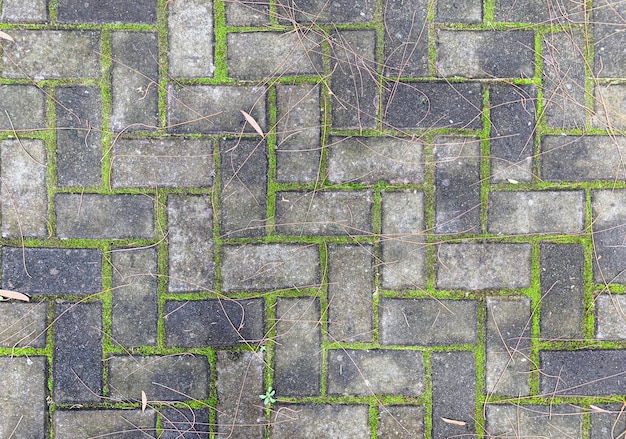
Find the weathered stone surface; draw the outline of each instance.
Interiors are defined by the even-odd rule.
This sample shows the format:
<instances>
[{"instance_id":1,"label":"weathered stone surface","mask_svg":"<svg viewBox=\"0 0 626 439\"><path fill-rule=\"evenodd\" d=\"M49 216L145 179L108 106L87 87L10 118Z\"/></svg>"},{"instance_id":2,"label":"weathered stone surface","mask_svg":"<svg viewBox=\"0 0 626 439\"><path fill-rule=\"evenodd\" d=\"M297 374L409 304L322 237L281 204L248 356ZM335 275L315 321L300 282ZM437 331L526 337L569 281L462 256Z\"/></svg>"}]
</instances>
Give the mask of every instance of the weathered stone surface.
<instances>
[{"instance_id":1,"label":"weathered stone surface","mask_svg":"<svg viewBox=\"0 0 626 439\"><path fill-rule=\"evenodd\" d=\"M41 90L37 87L32 85L4 84L0 86L0 130L16 130L39 129L46 127L45 110L45 96Z\"/></svg>"},{"instance_id":2,"label":"weathered stone surface","mask_svg":"<svg viewBox=\"0 0 626 439\"><path fill-rule=\"evenodd\" d=\"M411 76L426 76L428 72L428 33L426 19L428 8L428 2L424 0L412 0L408 1L398 0L384 0L383 4L384 36L384 74L388 76L404 77Z\"/></svg>"},{"instance_id":3,"label":"weathered stone surface","mask_svg":"<svg viewBox=\"0 0 626 439\"><path fill-rule=\"evenodd\" d=\"M3 317L0 320L0 347L30 347L41 348L46 346L47 312L47 307L45 302L38 303L0 303L0 315Z\"/></svg>"},{"instance_id":4,"label":"weathered stone surface","mask_svg":"<svg viewBox=\"0 0 626 439\"><path fill-rule=\"evenodd\" d=\"M626 263L626 248L623 244L626 231L626 190L620 189L592 190L592 228L594 240L594 256L593 261L594 269L593 280L598 283L626 283Z\"/></svg>"},{"instance_id":5,"label":"weathered stone surface","mask_svg":"<svg viewBox=\"0 0 626 439\"><path fill-rule=\"evenodd\" d=\"M0 20L4 22L45 22L48 18L48 9L46 0L3 0L2 5L2 11Z\"/></svg>"},{"instance_id":6,"label":"weathered stone surface","mask_svg":"<svg viewBox=\"0 0 626 439\"><path fill-rule=\"evenodd\" d=\"M213 58L213 5L211 1L205 0L179 0L168 3L168 62L169 74L174 77L206 77L213 76L214 69Z\"/></svg>"},{"instance_id":7,"label":"weathered stone surface","mask_svg":"<svg viewBox=\"0 0 626 439\"><path fill-rule=\"evenodd\" d=\"M58 0L58 19L60 22L73 23L83 22L92 23L137 23L156 24L156 15L157 1L153 0L99 0L96 5L80 0Z\"/></svg>"},{"instance_id":8,"label":"weathered stone surface","mask_svg":"<svg viewBox=\"0 0 626 439\"><path fill-rule=\"evenodd\" d=\"M272 426L272 438L279 439L290 439L296 437L306 437L324 439L333 439L341 437L352 438L370 438L369 409L367 405L319 404L292 404L278 406L274 412Z\"/></svg>"},{"instance_id":9,"label":"weathered stone surface","mask_svg":"<svg viewBox=\"0 0 626 439\"><path fill-rule=\"evenodd\" d=\"M609 84L605 85L596 85L595 90L595 95L593 124L596 128L615 130L622 130L626 129L626 84Z\"/></svg>"},{"instance_id":10,"label":"weathered stone surface","mask_svg":"<svg viewBox=\"0 0 626 439\"><path fill-rule=\"evenodd\" d=\"M280 0L278 3L278 16L281 22L286 23L293 24L294 21L300 23L314 22L319 24L324 23L336 24L337 23L348 23L368 21L372 19L377 4L371 0L359 0L355 1L341 0L333 2L328 2L324 0Z\"/></svg>"},{"instance_id":11,"label":"weathered stone surface","mask_svg":"<svg viewBox=\"0 0 626 439\"><path fill-rule=\"evenodd\" d=\"M542 406L536 405L501 404L487 404L486 409L486 431L493 437L511 438L516 437L541 437L553 439L566 437L577 438L582 437L582 415L579 408L565 404L561 405L555 404Z\"/></svg>"},{"instance_id":12,"label":"weathered stone surface","mask_svg":"<svg viewBox=\"0 0 626 439\"><path fill-rule=\"evenodd\" d=\"M471 0L462 2L458 2L453 0L442 0L437 2L435 18L435 22L470 23L482 23L482 2L475 0Z\"/></svg>"},{"instance_id":13,"label":"weathered stone surface","mask_svg":"<svg viewBox=\"0 0 626 439\"><path fill-rule=\"evenodd\" d=\"M151 437L156 428L156 411L149 409L144 411L138 410L115 410L111 409L99 410L88 409L76 410L56 409L53 415L52 422L57 438L70 439L83 439L87 437Z\"/></svg>"},{"instance_id":14,"label":"weathered stone surface","mask_svg":"<svg viewBox=\"0 0 626 439\"><path fill-rule=\"evenodd\" d=\"M597 0L593 5L592 20L593 24L594 57L594 77L626 77L626 54L624 51L624 37L623 32L624 18L626 15L626 4L609 0Z\"/></svg>"},{"instance_id":15,"label":"weathered stone surface","mask_svg":"<svg viewBox=\"0 0 626 439\"><path fill-rule=\"evenodd\" d=\"M584 5L574 0L565 0L559 3L558 6L539 0L496 0L495 4L494 21L519 22L528 22L545 24L550 23L564 23L580 22L585 19L584 12Z\"/></svg>"},{"instance_id":16,"label":"weathered stone surface","mask_svg":"<svg viewBox=\"0 0 626 439\"><path fill-rule=\"evenodd\" d=\"M626 309L626 296L613 294L601 294L596 299L596 338L601 339L615 340L618 339L626 339L626 317L624 313Z\"/></svg>"},{"instance_id":17,"label":"weathered stone surface","mask_svg":"<svg viewBox=\"0 0 626 439\"><path fill-rule=\"evenodd\" d=\"M424 436L424 408L420 406L412 406L388 405L379 407L378 433L377 438L382 439L422 439Z\"/></svg>"},{"instance_id":18,"label":"weathered stone surface","mask_svg":"<svg viewBox=\"0 0 626 439\"><path fill-rule=\"evenodd\" d=\"M593 410L590 415L590 430L589 439L601 439L609 437L616 434L622 434L626 429L626 420L623 415L622 404L596 404L600 409L600 411Z\"/></svg>"},{"instance_id":19,"label":"weathered stone surface","mask_svg":"<svg viewBox=\"0 0 626 439\"><path fill-rule=\"evenodd\" d=\"M158 437L161 439L208 439L210 426L208 408L202 408L198 409L180 408L165 408L160 411L162 422L162 434Z\"/></svg>"},{"instance_id":20,"label":"weathered stone surface","mask_svg":"<svg viewBox=\"0 0 626 439\"><path fill-rule=\"evenodd\" d=\"M245 26L268 25L270 24L270 20L269 3L265 0L236 0L234 1L225 2L225 6L226 24L230 26Z\"/></svg>"}]
</instances>

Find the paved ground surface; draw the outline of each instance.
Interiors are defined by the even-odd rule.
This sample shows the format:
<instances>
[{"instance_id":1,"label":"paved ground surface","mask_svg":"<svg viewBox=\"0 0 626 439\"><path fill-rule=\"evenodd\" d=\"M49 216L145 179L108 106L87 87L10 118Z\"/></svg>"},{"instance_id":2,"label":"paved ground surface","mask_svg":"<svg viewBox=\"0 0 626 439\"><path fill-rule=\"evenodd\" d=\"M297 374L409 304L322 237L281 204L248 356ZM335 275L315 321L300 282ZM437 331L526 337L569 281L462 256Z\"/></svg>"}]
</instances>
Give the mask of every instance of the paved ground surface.
<instances>
[{"instance_id":1,"label":"paved ground surface","mask_svg":"<svg viewBox=\"0 0 626 439\"><path fill-rule=\"evenodd\" d=\"M619 438L626 429L626 163L626 3L622 0L559 1L521 0L278 0L274 1L172 0L2 0L0 6L0 72L1 288L31 295L31 302L0 302L0 438L158 437L163 438Z\"/></svg>"}]
</instances>

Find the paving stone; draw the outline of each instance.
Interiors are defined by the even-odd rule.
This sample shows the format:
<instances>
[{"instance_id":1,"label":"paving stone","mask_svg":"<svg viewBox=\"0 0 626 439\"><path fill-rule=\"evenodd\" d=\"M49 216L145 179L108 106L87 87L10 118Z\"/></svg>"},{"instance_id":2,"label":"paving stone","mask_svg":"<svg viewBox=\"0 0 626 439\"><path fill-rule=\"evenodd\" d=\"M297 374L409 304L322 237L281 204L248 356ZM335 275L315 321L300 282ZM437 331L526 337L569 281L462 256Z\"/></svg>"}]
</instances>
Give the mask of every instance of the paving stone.
<instances>
[{"instance_id":1,"label":"paving stone","mask_svg":"<svg viewBox=\"0 0 626 439\"><path fill-rule=\"evenodd\" d=\"M414 350L383 350L379 349L369 350L338 349L328 351L328 394L364 395L383 394L400 394L408 396L417 396L423 393L424 387L424 372L422 358L422 352Z\"/></svg>"},{"instance_id":2,"label":"paving stone","mask_svg":"<svg viewBox=\"0 0 626 439\"><path fill-rule=\"evenodd\" d=\"M286 288L311 287L319 285L320 279L319 250L316 245L280 244L261 244L257 245L223 245L222 250L222 273L223 291L248 290L270 290Z\"/></svg>"},{"instance_id":3,"label":"paving stone","mask_svg":"<svg viewBox=\"0 0 626 439\"><path fill-rule=\"evenodd\" d=\"M270 20L269 3L267 0L236 0L234 1L225 2L225 6L226 24L230 26L250 26L269 25L271 24Z\"/></svg>"},{"instance_id":4,"label":"paving stone","mask_svg":"<svg viewBox=\"0 0 626 439\"><path fill-rule=\"evenodd\" d=\"M360 191L342 192L334 191L332 192L278 192L276 210L276 229L278 233L292 235L360 235L372 233L372 221L373 195L371 191Z\"/></svg>"},{"instance_id":5,"label":"paving stone","mask_svg":"<svg viewBox=\"0 0 626 439\"><path fill-rule=\"evenodd\" d=\"M213 50L213 11L212 2L205 0L179 0L168 3L168 64L169 74L173 77L208 77L213 76L214 69Z\"/></svg>"},{"instance_id":6,"label":"paving stone","mask_svg":"<svg viewBox=\"0 0 626 439\"><path fill-rule=\"evenodd\" d=\"M626 54L624 51L624 36L623 34L624 16L626 16L626 4L609 0L599 0L593 3L592 22L593 22L594 60L594 77L626 77Z\"/></svg>"},{"instance_id":7,"label":"paving stone","mask_svg":"<svg viewBox=\"0 0 626 439\"><path fill-rule=\"evenodd\" d=\"M277 127L276 164L276 180L287 182L313 182L319 178L321 154L320 134L321 126L320 103L320 85L298 84L296 85L277 85L276 90Z\"/></svg>"},{"instance_id":8,"label":"paving stone","mask_svg":"<svg viewBox=\"0 0 626 439\"><path fill-rule=\"evenodd\" d=\"M373 306L372 295L374 287L373 257L374 253L372 245L363 244L358 246L330 245L328 249L328 289L329 305L328 316L329 324L328 331L330 338L334 341L373 341Z\"/></svg>"},{"instance_id":9,"label":"paving stone","mask_svg":"<svg viewBox=\"0 0 626 439\"><path fill-rule=\"evenodd\" d=\"M4 84L0 86L0 130L17 130L40 129L46 127L46 113L45 97L42 91L38 87L30 85Z\"/></svg>"},{"instance_id":10,"label":"paving stone","mask_svg":"<svg viewBox=\"0 0 626 439\"><path fill-rule=\"evenodd\" d=\"M158 64L159 60L157 34L150 32L131 32L117 31L111 33L112 67L111 80L112 86L111 90L112 98L111 126L114 131L143 131L155 128L158 124Z\"/></svg>"},{"instance_id":11,"label":"paving stone","mask_svg":"<svg viewBox=\"0 0 626 439\"><path fill-rule=\"evenodd\" d=\"M618 339L626 339L626 318L624 311L626 308L626 296L611 294L601 294L595 299L596 325L596 337L599 339L613 340Z\"/></svg>"},{"instance_id":12,"label":"paving stone","mask_svg":"<svg viewBox=\"0 0 626 439\"><path fill-rule=\"evenodd\" d=\"M57 138L56 157L58 186L95 186L101 183L102 152L101 135L102 122L100 89L96 87L71 86L57 88L55 93Z\"/></svg>"},{"instance_id":13,"label":"paving stone","mask_svg":"<svg viewBox=\"0 0 626 439\"><path fill-rule=\"evenodd\" d=\"M382 233L381 237L382 259L382 265L380 269L383 288L400 290L421 288L426 285L425 254L424 216L423 193L415 191L400 191L396 192L384 191L382 195Z\"/></svg>"},{"instance_id":14,"label":"paving stone","mask_svg":"<svg viewBox=\"0 0 626 439\"><path fill-rule=\"evenodd\" d=\"M266 142L252 139L222 139L220 143L221 177L221 186L220 199L221 205L220 232L227 237L246 237L263 236L265 232L265 221L267 217L266 203L267 199L267 176L268 160Z\"/></svg>"},{"instance_id":15,"label":"paving stone","mask_svg":"<svg viewBox=\"0 0 626 439\"><path fill-rule=\"evenodd\" d=\"M564 127L584 127L585 117L587 111L585 101L585 81L584 38L582 33L577 31L568 32L548 33L543 36L543 81L544 113L548 126L559 128Z\"/></svg>"},{"instance_id":16,"label":"paving stone","mask_svg":"<svg viewBox=\"0 0 626 439\"><path fill-rule=\"evenodd\" d=\"M206 357L188 354L181 355L153 356L113 356L107 360L109 371L109 384L111 392L111 399L115 401L140 401L142 390L146 395L148 401L161 401L200 400L208 398L209 393L210 367Z\"/></svg>"},{"instance_id":17,"label":"paving stone","mask_svg":"<svg viewBox=\"0 0 626 439\"><path fill-rule=\"evenodd\" d=\"M438 30L436 45L438 49L436 66L438 75L445 77L458 76L469 78L511 78L515 77L532 78L535 70L534 59L534 33L530 31L511 31Z\"/></svg>"},{"instance_id":18,"label":"paving stone","mask_svg":"<svg viewBox=\"0 0 626 439\"><path fill-rule=\"evenodd\" d=\"M209 416L208 409L169 408L166 408L161 410L162 428L162 434L158 437L161 439L209 439Z\"/></svg>"},{"instance_id":19,"label":"paving stone","mask_svg":"<svg viewBox=\"0 0 626 439\"><path fill-rule=\"evenodd\" d=\"M542 350L539 354L540 365L542 372L540 379L540 393L558 396L565 395L611 395L617 393L619 388L623 390L626 378L624 374L623 365L626 360L626 350L604 350L596 349L594 350L560 351Z\"/></svg>"},{"instance_id":20,"label":"paving stone","mask_svg":"<svg viewBox=\"0 0 626 439\"><path fill-rule=\"evenodd\" d=\"M245 111L254 119L264 132L267 128L265 95L266 91L265 87L249 86L191 85L180 88L172 86L168 87L168 131L175 133L255 133L254 129L250 124L246 123L241 111Z\"/></svg>"},{"instance_id":21,"label":"paving stone","mask_svg":"<svg viewBox=\"0 0 626 439\"><path fill-rule=\"evenodd\" d=\"M3 0L2 5L2 12L0 20L4 22L45 22L48 18L48 9L46 0Z\"/></svg>"},{"instance_id":22,"label":"paving stone","mask_svg":"<svg viewBox=\"0 0 626 439\"><path fill-rule=\"evenodd\" d=\"M112 342L126 346L156 345L157 329L157 251L155 247L145 249L122 249L111 254L112 274Z\"/></svg>"},{"instance_id":23,"label":"paving stone","mask_svg":"<svg viewBox=\"0 0 626 439\"><path fill-rule=\"evenodd\" d=\"M156 24L156 13L157 1L153 0L102 0L98 1L97 5L91 4L82 0L58 0L58 14L57 18L59 22L70 23L137 23Z\"/></svg>"},{"instance_id":24,"label":"paving stone","mask_svg":"<svg viewBox=\"0 0 626 439\"><path fill-rule=\"evenodd\" d=\"M378 108L378 88L375 58L376 54L376 32L372 30L345 30L334 33L331 37L331 67L332 113L332 123L335 128L348 128L363 129L375 127ZM357 1L350 4L357 5Z\"/></svg>"},{"instance_id":25,"label":"paving stone","mask_svg":"<svg viewBox=\"0 0 626 439\"><path fill-rule=\"evenodd\" d=\"M622 130L626 129L626 84L608 84L606 85L596 85L595 90L594 115L592 122L595 127L602 129L608 129L613 130L617 129Z\"/></svg>"},{"instance_id":26,"label":"paving stone","mask_svg":"<svg viewBox=\"0 0 626 439\"><path fill-rule=\"evenodd\" d=\"M477 343L477 302L468 300L413 299L381 298L379 304L380 315L379 326L379 332L381 344L386 345L440 345Z\"/></svg>"},{"instance_id":27,"label":"paving stone","mask_svg":"<svg viewBox=\"0 0 626 439\"><path fill-rule=\"evenodd\" d=\"M609 189L592 191L592 231L594 239L593 280L598 283L626 283L626 276L624 262L626 255L626 247L623 246L626 229L625 221L626 217L626 191L618 189Z\"/></svg>"},{"instance_id":28,"label":"paving stone","mask_svg":"<svg viewBox=\"0 0 626 439\"><path fill-rule=\"evenodd\" d=\"M322 356L321 343L320 306L319 299L315 297L302 297L298 298L278 298L276 306L276 343L274 353L274 387L281 396L315 396L320 394L321 388L321 364Z\"/></svg>"},{"instance_id":29,"label":"paving stone","mask_svg":"<svg viewBox=\"0 0 626 439\"><path fill-rule=\"evenodd\" d=\"M489 87L490 113L491 128L490 135L491 173L493 182L505 182L509 180L526 181L532 181L532 159L534 151L536 116L536 87L532 85L520 84L516 85L504 84L493 84Z\"/></svg>"},{"instance_id":30,"label":"paving stone","mask_svg":"<svg viewBox=\"0 0 626 439\"><path fill-rule=\"evenodd\" d=\"M102 290L102 254L100 250L94 249L31 248L2 247L2 288L19 291L26 294L71 294L82 295L95 294Z\"/></svg>"},{"instance_id":31,"label":"paving stone","mask_svg":"<svg viewBox=\"0 0 626 439\"><path fill-rule=\"evenodd\" d=\"M424 408L420 406L412 406L388 405L379 407L379 414L377 434L377 438L382 439L424 439Z\"/></svg>"},{"instance_id":32,"label":"paving stone","mask_svg":"<svg viewBox=\"0 0 626 439\"><path fill-rule=\"evenodd\" d=\"M211 199L209 195L169 195L167 203L168 225L168 277L168 292L198 291L213 288L214 267L213 262L213 215Z\"/></svg>"},{"instance_id":33,"label":"paving stone","mask_svg":"<svg viewBox=\"0 0 626 439\"><path fill-rule=\"evenodd\" d=\"M582 22L585 18L584 13L584 5L574 0L567 0L561 1L558 5L552 4L538 0L524 0L520 1L512 0L496 0L494 15L494 21L515 22L526 22L546 24L551 23L561 23L566 24Z\"/></svg>"},{"instance_id":34,"label":"paving stone","mask_svg":"<svg viewBox=\"0 0 626 439\"><path fill-rule=\"evenodd\" d=\"M435 181L435 205L436 212L435 233L476 233L480 231L480 140L475 138L444 136L437 136L434 141L434 153L436 162Z\"/></svg>"},{"instance_id":35,"label":"paving stone","mask_svg":"<svg viewBox=\"0 0 626 439\"><path fill-rule=\"evenodd\" d=\"M372 20L376 6L376 2L369 0L359 0L355 1L341 0L333 2L328 2L324 0L280 0L277 5L278 17L282 23L295 24L292 22L303 23L331 24L342 23L364 22Z\"/></svg>"},{"instance_id":36,"label":"paving stone","mask_svg":"<svg viewBox=\"0 0 626 439\"><path fill-rule=\"evenodd\" d=\"M384 75L389 76L403 77L412 76L428 76L428 30L426 20L426 16L428 9L428 2L424 0L412 0L408 1L398 0L384 0L383 5L384 35Z\"/></svg>"},{"instance_id":37,"label":"paving stone","mask_svg":"<svg viewBox=\"0 0 626 439\"><path fill-rule=\"evenodd\" d=\"M475 435L474 421L475 417L476 379L476 367L473 352L436 352L431 355L432 371L432 414L433 418L432 439L446 438L462 436L471 436ZM453 423L445 422L443 418L450 420L461 421L466 425L457 425Z\"/></svg>"},{"instance_id":38,"label":"paving stone","mask_svg":"<svg viewBox=\"0 0 626 439\"><path fill-rule=\"evenodd\" d=\"M232 346L244 343L257 343L264 338L264 299L227 300L223 299L212 299L210 300L182 301L166 301L165 308L165 329L166 345L171 346L191 347L216 346Z\"/></svg>"},{"instance_id":39,"label":"paving stone","mask_svg":"<svg viewBox=\"0 0 626 439\"><path fill-rule=\"evenodd\" d=\"M435 22L468 23L482 23L482 2L475 0L460 2L453 0L444 0L437 2L435 18Z\"/></svg>"},{"instance_id":40,"label":"paving stone","mask_svg":"<svg viewBox=\"0 0 626 439\"><path fill-rule=\"evenodd\" d=\"M437 252L438 263L437 288L460 289L466 289L471 290L497 288L522 288L530 286L531 278L531 244L439 244Z\"/></svg>"},{"instance_id":41,"label":"paving stone","mask_svg":"<svg viewBox=\"0 0 626 439\"><path fill-rule=\"evenodd\" d=\"M0 190L2 225L2 238L31 237L37 237L44 238L48 236L48 227L47 208L48 200L46 183L47 163L47 156L46 145L42 140L34 139L16 140L5 140L0 143L0 155L2 184Z\"/></svg>"},{"instance_id":42,"label":"paving stone","mask_svg":"<svg viewBox=\"0 0 626 439\"><path fill-rule=\"evenodd\" d=\"M501 404L486 404L486 431L490 437L506 438L529 437L539 437L548 439L571 438L582 438L582 414L580 408L567 404L552 404L544 406L536 405Z\"/></svg>"},{"instance_id":43,"label":"paving stone","mask_svg":"<svg viewBox=\"0 0 626 439\"><path fill-rule=\"evenodd\" d=\"M622 404L597 404L596 406L605 411L598 411L592 410L590 416L590 430L589 439L601 439L609 437L618 437L626 431L626 420L623 415L623 411Z\"/></svg>"},{"instance_id":44,"label":"paving stone","mask_svg":"<svg viewBox=\"0 0 626 439\"><path fill-rule=\"evenodd\" d=\"M218 351L217 356L217 395L219 402L216 408L217 413L218 435L225 437L247 439L255 438L260 439L265 438L265 410L259 396L264 393L263 376L265 363L262 355L252 352L238 352Z\"/></svg>"},{"instance_id":45,"label":"paving stone","mask_svg":"<svg viewBox=\"0 0 626 439\"><path fill-rule=\"evenodd\" d=\"M0 322L0 347L27 347L42 348L46 346L47 312L47 307L45 302L37 303L4 303L0 302L0 315L2 315Z\"/></svg>"},{"instance_id":46,"label":"paving stone","mask_svg":"<svg viewBox=\"0 0 626 439\"><path fill-rule=\"evenodd\" d=\"M486 361L486 383L487 393L494 394L516 396L529 395L530 355L531 329L532 325L531 302L527 296L511 298L487 298Z\"/></svg>"},{"instance_id":47,"label":"paving stone","mask_svg":"<svg viewBox=\"0 0 626 439\"><path fill-rule=\"evenodd\" d=\"M293 404L278 406L274 412L272 426L272 439L289 439L297 437L306 437L323 439L346 438L366 438L371 436L369 421L369 409L367 405L357 404Z\"/></svg>"},{"instance_id":48,"label":"paving stone","mask_svg":"<svg viewBox=\"0 0 626 439\"><path fill-rule=\"evenodd\" d=\"M482 85L477 82L449 83L443 82L395 82L386 85L383 119L386 125L392 128L434 128L438 127L457 128L480 128L482 124L481 116L482 108Z\"/></svg>"},{"instance_id":49,"label":"paving stone","mask_svg":"<svg viewBox=\"0 0 626 439\"><path fill-rule=\"evenodd\" d=\"M55 198L57 222L57 235L61 238L125 238L129 237L142 238L150 238L154 236L154 201L146 195L134 194L118 194L112 195L90 194L57 194Z\"/></svg>"},{"instance_id":50,"label":"paving stone","mask_svg":"<svg viewBox=\"0 0 626 439\"><path fill-rule=\"evenodd\" d=\"M83 439L89 437L102 437L129 438L154 437L156 422L156 414L154 410L148 409L144 411L139 410L125 409L116 410L112 409L95 410L91 409L74 410L56 409L52 416L52 423L55 433L55 437L59 439Z\"/></svg>"},{"instance_id":51,"label":"paving stone","mask_svg":"<svg viewBox=\"0 0 626 439\"><path fill-rule=\"evenodd\" d=\"M394 184L407 183L422 183L424 178L424 169L423 146L422 141L388 137L330 137L328 147L328 181L332 183L355 183L374 184L381 180Z\"/></svg>"},{"instance_id":52,"label":"paving stone","mask_svg":"<svg viewBox=\"0 0 626 439\"><path fill-rule=\"evenodd\" d=\"M64 302L55 304L55 322L53 328L54 344L52 378L53 384L52 398L56 404L67 404L95 403L100 402L103 388L102 377L103 372L102 353L103 330L102 325L102 305L98 302L84 303Z\"/></svg>"},{"instance_id":53,"label":"paving stone","mask_svg":"<svg viewBox=\"0 0 626 439\"><path fill-rule=\"evenodd\" d=\"M584 287L584 257L582 245L574 244L557 244L542 242L540 246L540 273L541 295L540 330L542 339L583 339Z\"/></svg>"}]
</instances>

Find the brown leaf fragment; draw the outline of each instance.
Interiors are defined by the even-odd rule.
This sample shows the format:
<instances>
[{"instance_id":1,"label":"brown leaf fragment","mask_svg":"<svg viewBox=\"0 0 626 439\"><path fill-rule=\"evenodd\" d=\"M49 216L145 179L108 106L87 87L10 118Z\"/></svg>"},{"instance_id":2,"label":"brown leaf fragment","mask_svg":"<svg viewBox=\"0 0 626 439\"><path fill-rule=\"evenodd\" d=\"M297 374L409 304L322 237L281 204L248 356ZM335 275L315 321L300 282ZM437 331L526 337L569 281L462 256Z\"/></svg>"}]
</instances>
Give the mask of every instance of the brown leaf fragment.
<instances>
[{"instance_id":1,"label":"brown leaf fragment","mask_svg":"<svg viewBox=\"0 0 626 439\"><path fill-rule=\"evenodd\" d=\"M141 409L144 413L147 406L147 396L145 392L143 390L141 393L142 404L142 408Z\"/></svg>"},{"instance_id":2,"label":"brown leaf fragment","mask_svg":"<svg viewBox=\"0 0 626 439\"><path fill-rule=\"evenodd\" d=\"M252 116L246 112L242 110L240 110L245 119L252 127L257 133L263 137L265 137L263 131L260 126Z\"/></svg>"},{"instance_id":3,"label":"brown leaf fragment","mask_svg":"<svg viewBox=\"0 0 626 439\"><path fill-rule=\"evenodd\" d=\"M4 39L9 41L14 42L14 40L11 36L6 33L2 31L0 31L0 39Z\"/></svg>"},{"instance_id":4,"label":"brown leaf fragment","mask_svg":"<svg viewBox=\"0 0 626 439\"><path fill-rule=\"evenodd\" d=\"M459 426L465 426L466 424L466 422L457 420L450 419L442 417L440 419L446 423Z\"/></svg>"},{"instance_id":5,"label":"brown leaf fragment","mask_svg":"<svg viewBox=\"0 0 626 439\"><path fill-rule=\"evenodd\" d=\"M0 289L0 296L4 297L5 298L19 300L23 301L28 302L30 301L30 297L28 295L21 293L13 291Z\"/></svg>"}]
</instances>

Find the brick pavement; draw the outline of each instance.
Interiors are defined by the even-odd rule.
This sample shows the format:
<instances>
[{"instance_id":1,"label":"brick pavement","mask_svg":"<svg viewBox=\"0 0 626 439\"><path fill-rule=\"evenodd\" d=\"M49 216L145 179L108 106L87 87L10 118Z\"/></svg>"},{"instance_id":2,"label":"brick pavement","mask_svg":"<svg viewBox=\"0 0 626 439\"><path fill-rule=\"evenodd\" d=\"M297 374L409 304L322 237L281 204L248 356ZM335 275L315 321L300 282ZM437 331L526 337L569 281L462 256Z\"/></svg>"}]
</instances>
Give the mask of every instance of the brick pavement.
<instances>
[{"instance_id":1,"label":"brick pavement","mask_svg":"<svg viewBox=\"0 0 626 439\"><path fill-rule=\"evenodd\" d=\"M623 1L447 0L270 0L102 0L1 0L0 5L0 191L2 288L29 294L31 303L0 301L0 438L158 437L163 438L371 438L526 437L596 439L623 437L626 427L626 249L623 244L626 231L626 8Z\"/></svg>"}]
</instances>

